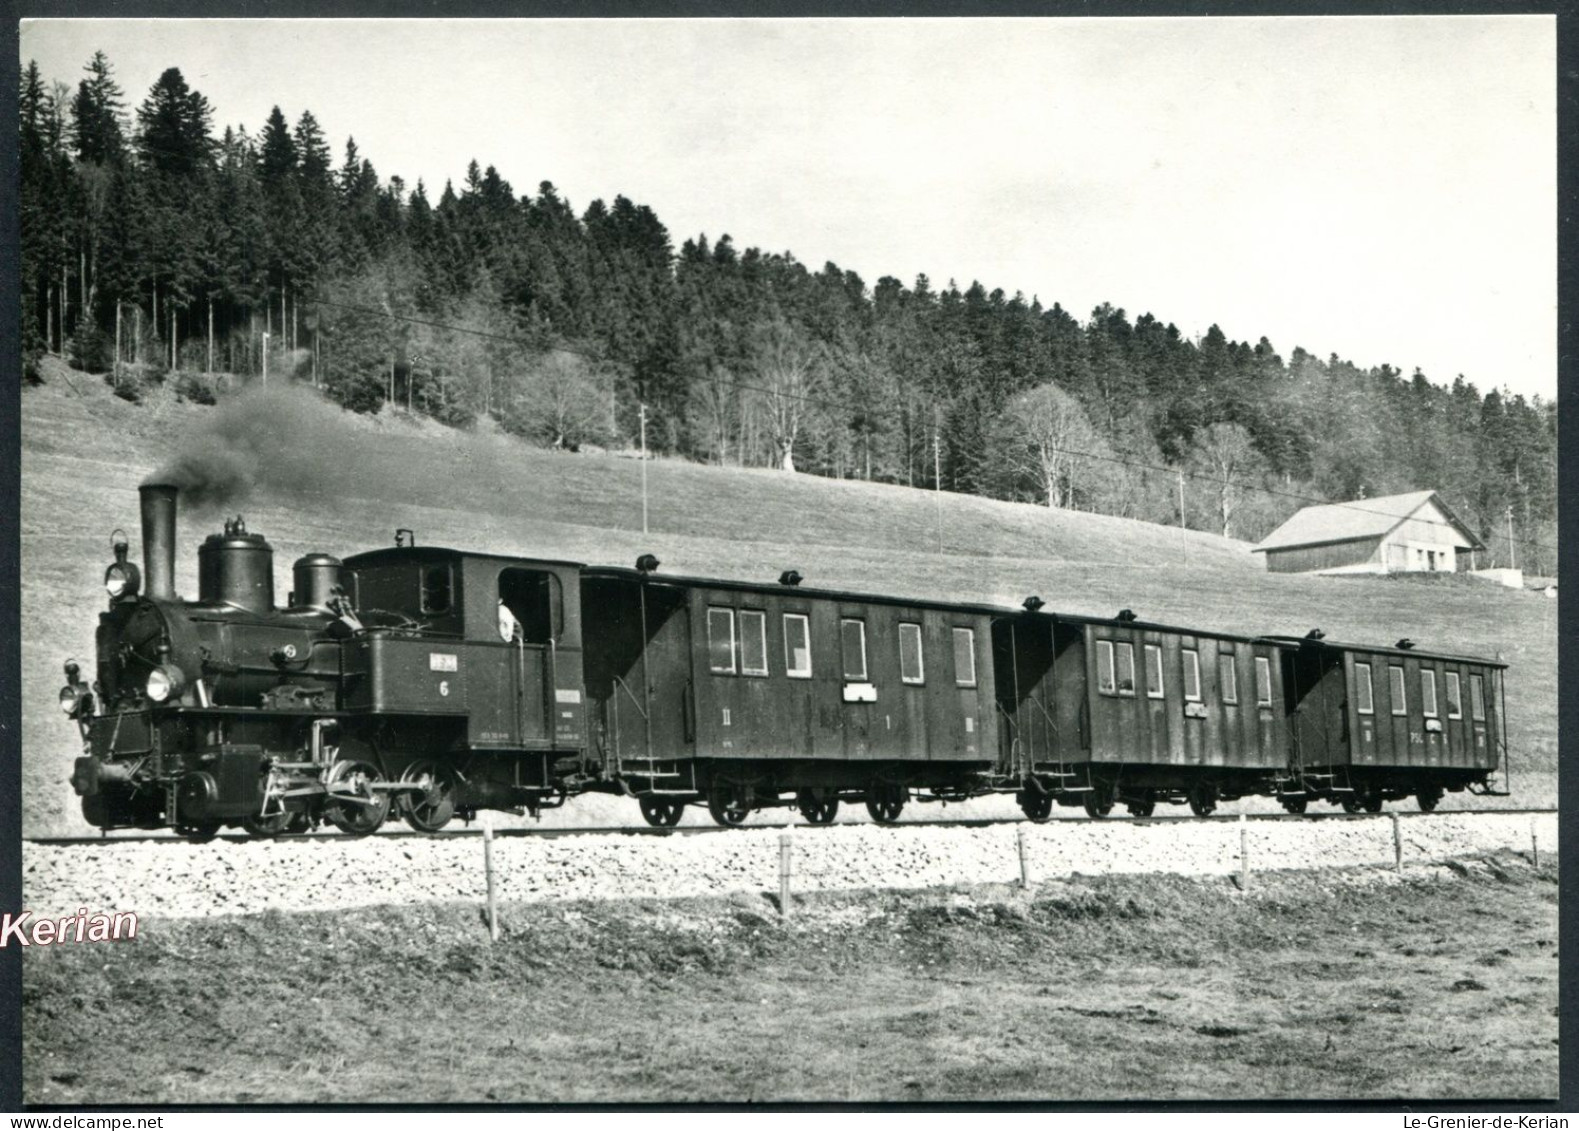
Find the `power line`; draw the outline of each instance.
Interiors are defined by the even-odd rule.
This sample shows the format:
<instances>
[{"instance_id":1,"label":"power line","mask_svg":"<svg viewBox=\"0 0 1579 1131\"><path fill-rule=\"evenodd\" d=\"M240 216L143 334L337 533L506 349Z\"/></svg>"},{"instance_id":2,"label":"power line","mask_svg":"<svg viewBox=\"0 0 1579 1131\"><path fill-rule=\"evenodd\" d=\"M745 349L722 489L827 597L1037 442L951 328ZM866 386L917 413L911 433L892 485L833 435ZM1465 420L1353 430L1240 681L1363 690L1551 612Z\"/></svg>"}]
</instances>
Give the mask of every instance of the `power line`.
<instances>
[{"instance_id":1,"label":"power line","mask_svg":"<svg viewBox=\"0 0 1579 1131\"><path fill-rule=\"evenodd\" d=\"M1063 448L1053 448L1061 454L1177 476L1217 487L1226 486L1304 503L1352 510L1401 522L1405 520L1451 530L1461 529L1453 523L1407 516L1363 506L1356 502L1334 502L1317 497L1233 480L1227 480L1178 467L1151 464L1115 456ZM564 344L549 346L517 336L392 313L384 310L318 298L303 301L336 309L367 314L396 321L480 337L536 350L552 349L597 362L610 361L605 353L588 351ZM727 381L701 372L691 379L720 387L795 400L809 404L852 412L867 410L868 405L788 390L767 388L739 380ZM1550 551L1554 547L1536 538L1528 537L1522 540L1527 545Z\"/></svg>"}]
</instances>

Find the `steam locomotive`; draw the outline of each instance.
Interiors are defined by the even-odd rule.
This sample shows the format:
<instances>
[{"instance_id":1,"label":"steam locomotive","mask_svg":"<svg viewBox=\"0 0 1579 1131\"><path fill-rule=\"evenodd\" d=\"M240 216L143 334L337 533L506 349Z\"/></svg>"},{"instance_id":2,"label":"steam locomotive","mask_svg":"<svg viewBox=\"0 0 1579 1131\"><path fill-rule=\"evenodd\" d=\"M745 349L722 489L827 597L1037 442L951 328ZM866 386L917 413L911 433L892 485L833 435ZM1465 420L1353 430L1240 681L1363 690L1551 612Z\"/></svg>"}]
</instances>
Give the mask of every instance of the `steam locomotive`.
<instances>
[{"instance_id":1,"label":"steam locomotive","mask_svg":"<svg viewBox=\"0 0 1579 1131\"><path fill-rule=\"evenodd\" d=\"M1059 804L1104 817L1117 803L1144 817L1160 803L1186 803L1201 816L1227 798L1270 795L1294 813L1319 800L1357 811L1412 796L1428 811L1449 791L1494 792L1506 751L1501 664L1484 659L1328 642L1324 637L1247 637L1143 622L1126 610L1110 620L1052 612L1035 596L1018 609L810 589L790 570L772 584L667 576L649 554L627 569L418 546L411 530L397 531L396 545L344 559L316 552L294 562L288 600L275 604L273 548L237 516L199 546L197 599L179 598L174 583L177 488L148 483L140 488L143 569L120 536L103 580L110 604L99 620L93 682L68 660L60 708L78 722L86 744L71 779L87 821L100 828L169 828L200 841L231 825L265 837L328 823L353 836L375 832L392 814L428 833L485 809L537 814L585 791L633 796L650 825L675 825L687 805L704 805L719 825L738 825L754 810L790 806L815 825L834 822L842 802L862 803L876 822L897 822L906 804L1012 791L1029 819L1045 821Z\"/></svg>"}]
</instances>

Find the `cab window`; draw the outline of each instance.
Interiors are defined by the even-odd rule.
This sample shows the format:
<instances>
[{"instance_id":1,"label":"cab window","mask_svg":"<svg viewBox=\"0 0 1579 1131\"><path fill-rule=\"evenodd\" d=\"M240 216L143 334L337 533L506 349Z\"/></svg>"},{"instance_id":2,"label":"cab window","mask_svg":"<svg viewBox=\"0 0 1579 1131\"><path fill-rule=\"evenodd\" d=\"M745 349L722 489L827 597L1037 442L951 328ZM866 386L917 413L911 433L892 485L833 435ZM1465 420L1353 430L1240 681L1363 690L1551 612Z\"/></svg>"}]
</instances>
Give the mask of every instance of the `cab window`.
<instances>
[{"instance_id":1,"label":"cab window","mask_svg":"<svg viewBox=\"0 0 1579 1131\"><path fill-rule=\"evenodd\" d=\"M420 610L425 614L440 614L450 612L453 601L451 564L446 562L426 567L422 570L421 581Z\"/></svg>"},{"instance_id":2,"label":"cab window","mask_svg":"<svg viewBox=\"0 0 1579 1131\"><path fill-rule=\"evenodd\" d=\"M545 645L558 641L563 629L563 610L560 580L553 572L523 568L509 568L500 573L498 586L499 630L501 638L507 640L516 639L527 644Z\"/></svg>"}]
</instances>

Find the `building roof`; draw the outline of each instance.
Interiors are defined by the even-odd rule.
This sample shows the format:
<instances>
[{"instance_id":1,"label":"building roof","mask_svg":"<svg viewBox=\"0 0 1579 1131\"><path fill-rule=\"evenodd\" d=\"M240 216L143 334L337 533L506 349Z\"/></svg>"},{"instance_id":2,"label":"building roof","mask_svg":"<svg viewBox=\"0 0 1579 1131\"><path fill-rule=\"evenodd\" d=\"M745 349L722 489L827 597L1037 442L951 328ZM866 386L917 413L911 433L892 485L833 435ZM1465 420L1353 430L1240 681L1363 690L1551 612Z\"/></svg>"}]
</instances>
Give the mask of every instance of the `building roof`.
<instances>
[{"instance_id":1,"label":"building roof","mask_svg":"<svg viewBox=\"0 0 1579 1131\"><path fill-rule=\"evenodd\" d=\"M1307 507L1297 512L1253 548L1253 553L1384 537L1428 504L1432 502L1475 549L1484 549L1482 541L1455 516L1433 489L1402 494Z\"/></svg>"}]
</instances>

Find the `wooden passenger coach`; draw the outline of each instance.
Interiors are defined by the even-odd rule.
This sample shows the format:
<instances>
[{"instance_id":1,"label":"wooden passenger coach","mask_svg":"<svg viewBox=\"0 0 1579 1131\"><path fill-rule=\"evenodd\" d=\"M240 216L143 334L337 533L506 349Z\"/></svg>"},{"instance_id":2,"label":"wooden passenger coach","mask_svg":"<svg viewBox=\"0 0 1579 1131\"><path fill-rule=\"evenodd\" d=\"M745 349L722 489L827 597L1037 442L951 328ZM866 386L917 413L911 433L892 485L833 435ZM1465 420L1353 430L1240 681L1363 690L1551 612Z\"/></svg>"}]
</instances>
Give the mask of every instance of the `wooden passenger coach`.
<instances>
[{"instance_id":1,"label":"wooden passenger coach","mask_svg":"<svg viewBox=\"0 0 1579 1131\"><path fill-rule=\"evenodd\" d=\"M1303 638L1274 638L1281 656L1294 749L1294 767L1309 794L1338 802L1351 811L1379 811L1383 802L1416 795L1423 810L1434 809L1445 790L1488 789L1491 776L1503 766L1506 746L1503 711L1503 672L1507 666L1497 661L1417 651L1407 640L1392 648L1335 643L1316 634Z\"/></svg>"},{"instance_id":2,"label":"wooden passenger coach","mask_svg":"<svg viewBox=\"0 0 1579 1131\"><path fill-rule=\"evenodd\" d=\"M1019 782L1021 807L1034 819L1046 819L1053 804L1083 805L1091 816L1102 816L1119 800L1137 815L1150 815L1158 801L1188 801L1197 814L1211 813L1219 799L1233 799L1250 792L1274 792L1287 771L1289 739L1280 711L1283 697L1276 647L1255 639L1140 622L1127 613L1113 619L1031 613L1001 620L995 628L994 650L1000 676L999 707L1007 722L1001 766L1007 776Z\"/></svg>"},{"instance_id":3,"label":"wooden passenger coach","mask_svg":"<svg viewBox=\"0 0 1579 1131\"><path fill-rule=\"evenodd\" d=\"M840 800L864 800L878 820L896 819L911 789L940 797L962 797L985 787L998 746L989 647L992 609L801 588L795 584L755 585L609 568L583 570L582 600L587 639L586 686L597 735L595 750L609 777L624 782L641 800L648 819L667 824L686 800L703 796L718 819L735 824L754 808L792 803L818 824L833 819Z\"/></svg>"}]
</instances>

